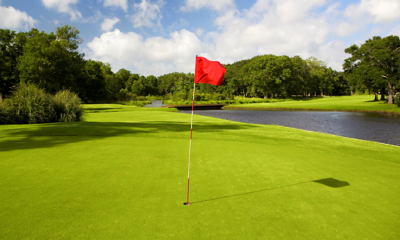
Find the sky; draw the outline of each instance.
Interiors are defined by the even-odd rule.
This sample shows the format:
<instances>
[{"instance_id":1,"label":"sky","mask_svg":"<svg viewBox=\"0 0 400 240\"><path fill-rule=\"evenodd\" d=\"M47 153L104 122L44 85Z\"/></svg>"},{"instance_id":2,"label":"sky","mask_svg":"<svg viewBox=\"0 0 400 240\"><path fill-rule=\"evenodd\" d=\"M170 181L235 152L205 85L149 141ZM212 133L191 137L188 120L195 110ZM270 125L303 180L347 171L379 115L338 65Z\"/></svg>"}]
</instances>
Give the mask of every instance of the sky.
<instances>
[{"instance_id":1,"label":"sky","mask_svg":"<svg viewBox=\"0 0 400 240\"><path fill-rule=\"evenodd\" d=\"M85 54L85 58L110 63L114 73L122 68L145 76L152 75L158 76L173 72L194 72L195 56L201 56L226 64L266 54L285 55L292 57L296 55L306 59L312 56L327 63L328 67L341 71L344 59L350 56L344 53L344 49L354 44L359 45L374 36L400 35L400 0L169 0L0 0L0 28L18 31L28 31L33 28L50 33L65 24L75 26L79 31L83 41L78 50Z\"/></svg>"}]
</instances>

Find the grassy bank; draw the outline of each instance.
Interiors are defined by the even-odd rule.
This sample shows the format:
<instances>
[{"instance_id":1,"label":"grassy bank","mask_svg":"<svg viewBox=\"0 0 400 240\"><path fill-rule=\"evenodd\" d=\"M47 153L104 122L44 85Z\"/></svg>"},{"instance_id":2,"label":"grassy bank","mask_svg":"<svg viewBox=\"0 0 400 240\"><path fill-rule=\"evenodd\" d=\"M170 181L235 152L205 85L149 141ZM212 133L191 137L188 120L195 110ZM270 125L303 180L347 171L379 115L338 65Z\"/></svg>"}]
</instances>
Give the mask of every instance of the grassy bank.
<instances>
[{"instance_id":1,"label":"grassy bank","mask_svg":"<svg viewBox=\"0 0 400 240\"><path fill-rule=\"evenodd\" d=\"M354 96L331 97L317 98L302 98L297 100L280 102L263 103L245 104L232 104L224 109L243 108L264 110L306 110L339 111L364 111L387 112L400 113L400 108L394 104L392 105L387 104L383 101L379 101L375 102L372 95L358 95Z\"/></svg>"},{"instance_id":2,"label":"grassy bank","mask_svg":"<svg viewBox=\"0 0 400 240\"><path fill-rule=\"evenodd\" d=\"M191 177L190 207L182 205L186 198L187 166L189 141L190 115L174 113L169 109L154 109L115 105L86 105L85 122L0 126L0 239L229 239L399 239L400 191L400 148L372 142L356 140L276 126L245 124L196 115L194 119Z\"/></svg>"}]
</instances>

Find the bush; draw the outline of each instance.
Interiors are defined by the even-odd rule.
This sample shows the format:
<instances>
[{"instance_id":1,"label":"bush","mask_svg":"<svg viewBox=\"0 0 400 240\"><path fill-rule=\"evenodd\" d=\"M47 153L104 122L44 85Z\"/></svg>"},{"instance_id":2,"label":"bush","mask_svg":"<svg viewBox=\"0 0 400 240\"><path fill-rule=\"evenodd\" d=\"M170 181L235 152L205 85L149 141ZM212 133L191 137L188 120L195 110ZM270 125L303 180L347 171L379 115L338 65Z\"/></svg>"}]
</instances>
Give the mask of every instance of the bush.
<instances>
[{"instance_id":1,"label":"bush","mask_svg":"<svg viewBox=\"0 0 400 240\"><path fill-rule=\"evenodd\" d=\"M68 90L64 90L57 93L51 98L50 107L52 111L52 122L71 122L80 121L82 117L83 113L81 106L82 102L80 98L76 94L71 92Z\"/></svg>"},{"instance_id":2,"label":"bush","mask_svg":"<svg viewBox=\"0 0 400 240\"><path fill-rule=\"evenodd\" d=\"M187 93L181 92L177 92L179 93L174 93L172 99L172 100L177 102L181 101L185 101L188 97Z\"/></svg>"},{"instance_id":3,"label":"bush","mask_svg":"<svg viewBox=\"0 0 400 240\"><path fill-rule=\"evenodd\" d=\"M394 103L398 106L400 107L400 92L398 92L394 97Z\"/></svg>"},{"instance_id":4,"label":"bush","mask_svg":"<svg viewBox=\"0 0 400 240\"><path fill-rule=\"evenodd\" d=\"M14 123L12 119L10 119L9 109L8 106L7 107L5 103L0 103L0 125L3 124L10 124Z\"/></svg>"},{"instance_id":5,"label":"bush","mask_svg":"<svg viewBox=\"0 0 400 240\"><path fill-rule=\"evenodd\" d=\"M80 121L83 114L81 107L81 101L77 94L73 93L68 90L60 91L54 96L45 93L44 90L39 88L32 84L22 84L12 92L12 96L8 99L5 99L3 103L0 104L0 124L28 124L54 122L65 122Z\"/></svg>"},{"instance_id":6,"label":"bush","mask_svg":"<svg viewBox=\"0 0 400 240\"><path fill-rule=\"evenodd\" d=\"M8 123L28 124L48 122L51 117L51 110L49 106L50 95L46 94L43 89L39 89L39 88L32 84L23 84L16 88L13 92L11 98L5 100L2 104L2 113L4 121L3 124Z\"/></svg>"}]
</instances>

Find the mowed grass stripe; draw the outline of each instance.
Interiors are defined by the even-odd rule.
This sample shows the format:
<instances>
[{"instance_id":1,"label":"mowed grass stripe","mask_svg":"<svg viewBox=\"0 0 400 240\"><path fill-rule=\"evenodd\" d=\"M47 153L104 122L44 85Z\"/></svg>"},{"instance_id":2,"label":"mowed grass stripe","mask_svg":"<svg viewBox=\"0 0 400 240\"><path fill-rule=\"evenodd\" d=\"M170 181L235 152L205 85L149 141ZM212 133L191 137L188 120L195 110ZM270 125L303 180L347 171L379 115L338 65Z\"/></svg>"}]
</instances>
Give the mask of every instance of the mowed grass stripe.
<instances>
[{"instance_id":1,"label":"mowed grass stripe","mask_svg":"<svg viewBox=\"0 0 400 240\"><path fill-rule=\"evenodd\" d=\"M190 115L136 109L131 111L88 113L85 123L0 126L2 137L0 141L0 223L0 239L200 239L208 238L225 239L399 239L400 190L399 159L400 148L366 141L361 141L282 127L246 124L195 115L190 201L194 204L188 207L182 205L186 198L187 161ZM314 181L329 178L347 182L349 186L333 188ZM67 133L79 136L53 136ZM93 136L98 132L108 133L101 136Z\"/></svg>"},{"instance_id":2,"label":"mowed grass stripe","mask_svg":"<svg viewBox=\"0 0 400 240\"><path fill-rule=\"evenodd\" d=\"M378 112L390 112L398 114L400 113L400 108L394 104L391 105L387 104L383 101L373 101L374 97L373 95L356 95L352 96L329 97L317 98L302 98L297 100L278 102L263 103L241 104L233 104L224 108L229 109L229 108L268 109L275 109L302 110L300 109L309 110L317 110L340 111L355 111Z\"/></svg>"}]
</instances>

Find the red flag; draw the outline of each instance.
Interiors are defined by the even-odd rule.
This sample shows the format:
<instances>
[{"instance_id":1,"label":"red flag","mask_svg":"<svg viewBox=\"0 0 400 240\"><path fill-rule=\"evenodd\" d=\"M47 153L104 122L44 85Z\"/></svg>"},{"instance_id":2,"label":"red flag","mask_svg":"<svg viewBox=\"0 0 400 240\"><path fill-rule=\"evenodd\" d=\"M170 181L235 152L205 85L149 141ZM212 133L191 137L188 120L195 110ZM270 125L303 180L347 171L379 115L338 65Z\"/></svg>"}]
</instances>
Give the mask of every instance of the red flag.
<instances>
[{"instance_id":1,"label":"red flag","mask_svg":"<svg viewBox=\"0 0 400 240\"><path fill-rule=\"evenodd\" d=\"M221 86L223 82L223 78L226 71L226 69L217 61L210 61L203 57L200 57L196 56L196 60L195 73L194 82L197 83L203 83Z\"/></svg>"}]
</instances>

